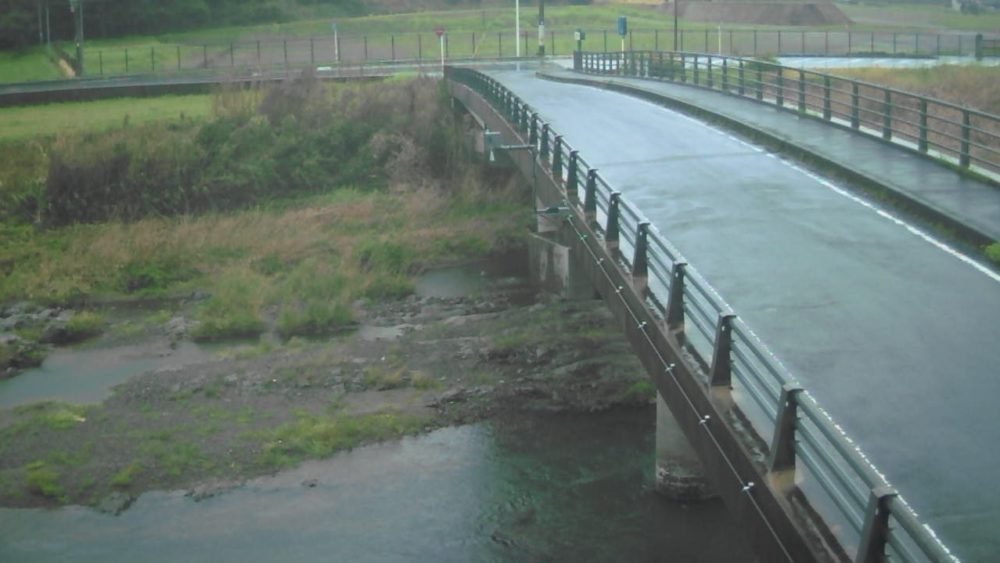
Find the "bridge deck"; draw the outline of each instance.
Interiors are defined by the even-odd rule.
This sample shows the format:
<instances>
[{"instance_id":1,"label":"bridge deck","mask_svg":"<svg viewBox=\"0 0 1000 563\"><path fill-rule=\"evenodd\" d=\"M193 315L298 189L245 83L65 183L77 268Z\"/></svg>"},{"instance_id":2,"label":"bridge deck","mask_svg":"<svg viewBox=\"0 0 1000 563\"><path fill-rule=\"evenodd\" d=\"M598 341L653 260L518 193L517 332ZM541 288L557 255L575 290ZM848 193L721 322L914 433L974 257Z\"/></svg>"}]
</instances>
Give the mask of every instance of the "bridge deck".
<instances>
[{"instance_id":1,"label":"bridge deck","mask_svg":"<svg viewBox=\"0 0 1000 563\"><path fill-rule=\"evenodd\" d=\"M905 198L915 201L956 224L963 225L980 237L992 241L1000 240L1000 189L984 181L960 174L913 152L905 151L873 137L862 136L844 128L832 127L828 124L765 104L715 91L672 83L624 77L605 77L548 69L544 73L558 79L582 79L598 84L615 83L666 96L687 105L705 109L753 129L758 130L805 149L837 165L848 167L860 176ZM786 100L786 105L793 107L795 100Z\"/></svg>"},{"instance_id":2,"label":"bridge deck","mask_svg":"<svg viewBox=\"0 0 1000 563\"><path fill-rule=\"evenodd\" d=\"M593 88L543 81L529 73L493 72L494 76L539 111L611 184L622 191L689 260L844 427L928 523L966 560L985 560L1000 550L1000 539L992 532L1000 522L1000 490L991 484L1000 466L1000 425L995 424L995 398L1000 392L1000 348L995 341L1000 328L1000 277L972 263L960 253L822 179L715 128L678 113L629 96Z\"/></svg>"}]
</instances>

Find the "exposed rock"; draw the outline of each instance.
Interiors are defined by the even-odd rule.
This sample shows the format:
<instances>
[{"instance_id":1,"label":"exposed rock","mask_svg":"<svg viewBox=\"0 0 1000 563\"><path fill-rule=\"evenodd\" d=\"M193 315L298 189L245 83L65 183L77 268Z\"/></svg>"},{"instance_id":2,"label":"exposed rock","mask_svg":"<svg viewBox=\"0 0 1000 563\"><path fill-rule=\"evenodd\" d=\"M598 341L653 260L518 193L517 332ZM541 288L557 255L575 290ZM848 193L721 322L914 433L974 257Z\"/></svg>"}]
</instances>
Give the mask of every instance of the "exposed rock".
<instances>
[{"instance_id":1,"label":"exposed rock","mask_svg":"<svg viewBox=\"0 0 1000 563\"><path fill-rule=\"evenodd\" d=\"M102 513L111 514L116 516L128 509L135 500L135 497L127 493L119 491L114 491L101 500L96 509Z\"/></svg>"}]
</instances>

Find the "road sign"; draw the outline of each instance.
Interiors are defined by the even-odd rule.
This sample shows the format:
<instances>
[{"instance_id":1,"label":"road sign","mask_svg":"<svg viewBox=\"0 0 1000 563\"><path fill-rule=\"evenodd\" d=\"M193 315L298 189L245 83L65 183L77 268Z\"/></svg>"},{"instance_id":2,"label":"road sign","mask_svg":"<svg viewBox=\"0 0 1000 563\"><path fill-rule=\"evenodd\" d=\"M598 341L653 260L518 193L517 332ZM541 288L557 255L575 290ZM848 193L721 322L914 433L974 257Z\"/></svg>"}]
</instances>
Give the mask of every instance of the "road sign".
<instances>
[{"instance_id":1,"label":"road sign","mask_svg":"<svg viewBox=\"0 0 1000 563\"><path fill-rule=\"evenodd\" d=\"M627 20L627 16L619 16L617 22L618 34L623 37L628 34Z\"/></svg>"}]
</instances>

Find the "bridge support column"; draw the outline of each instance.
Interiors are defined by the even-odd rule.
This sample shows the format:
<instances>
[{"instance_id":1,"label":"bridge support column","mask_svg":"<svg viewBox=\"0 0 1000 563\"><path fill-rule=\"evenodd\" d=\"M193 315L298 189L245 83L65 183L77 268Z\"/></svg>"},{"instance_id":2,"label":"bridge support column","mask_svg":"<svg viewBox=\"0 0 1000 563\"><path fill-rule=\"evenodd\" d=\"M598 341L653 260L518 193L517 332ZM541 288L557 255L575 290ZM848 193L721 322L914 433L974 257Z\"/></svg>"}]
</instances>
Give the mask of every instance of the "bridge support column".
<instances>
[{"instance_id":1,"label":"bridge support column","mask_svg":"<svg viewBox=\"0 0 1000 563\"><path fill-rule=\"evenodd\" d=\"M544 229L555 220L546 218L539 218L539 231L529 235L529 250L530 270L532 281L541 291L557 295L564 299L576 300L593 299L596 293L587 277L586 272L581 269L569 246L561 244L561 231Z\"/></svg>"},{"instance_id":2,"label":"bridge support column","mask_svg":"<svg viewBox=\"0 0 1000 563\"><path fill-rule=\"evenodd\" d=\"M655 467L656 477L656 491L669 499L684 502L705 500L717 496L705 478L701 463L689 442L661 396L657 392L656 449Z\"/></svg>"}]
</instances>

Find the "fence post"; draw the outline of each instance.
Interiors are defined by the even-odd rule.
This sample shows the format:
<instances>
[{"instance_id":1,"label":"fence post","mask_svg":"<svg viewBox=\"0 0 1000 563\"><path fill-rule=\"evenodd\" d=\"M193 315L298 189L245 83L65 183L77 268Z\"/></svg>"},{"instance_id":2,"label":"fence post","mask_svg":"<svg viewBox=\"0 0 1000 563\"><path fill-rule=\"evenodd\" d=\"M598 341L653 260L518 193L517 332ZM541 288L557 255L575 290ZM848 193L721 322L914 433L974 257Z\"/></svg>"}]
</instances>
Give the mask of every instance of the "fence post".
<instances>
[{"instance_id":1,"label":"fence post","mask_svg":"<svg viewBox=\"0 0 1000 563\"><path fill-rule=\"evenodd\" d=\"M129 74L129 62L128 49L127 46L124 50L125 68L125 74Z\"/></svg>"},{"instance_id":2,"label":"fence post","mask_svg":"<svg viewBox=\"0 0 1000 563\"><path fill-rule=\"evenodd\" d=\"M550 171L557 184L563 182L562 169L562 150L563 138L561 135L557 135L554 140L552 152L552 158Z\"/></svg>"},{"instance_id":3,"label":"fence post","mask_svg":"<svg viewBox=\"0 0 1000 563\"><path fill-rule=\"evenodd\" d=\"M230 47L229 52L230 56L231 68L235 67L234 62L234 47L233 42L230 42Z\"/></svg>"},{"instance_id":4,"label":"fence post","mask_svg":"<svg viewBox=\"0 0 1000 563\"><path fill-rule=\"evenodd\" d=\"M648 288L648 230L650 223L645 221L638 223L636 231L636 240L633 257L631 275L634 289L641 295L645 295Z\"/></svg>"},{"instance_id":5,"label":"fence post","mask_svg":"<svg viewBox=\"0 0 1000 563\"><path fill-rule=\"evenodd\" d=\"M970 148L971 126L971 117L968 109L963 109L962 132L960 159L960 165L963 167L969 167L970 163Z\"/></svg>"},{"instance_id":6,"label":"fence post","mask_svg":"<svg viewBox=\"0 0 1000 563\"><path fill-rule=\"evenodd\" d=\"M852 52L852 43L853 33L849 30L847 33L847 40L848 38L847 47L847 52L848 56L850 56Z\"/></svg>"},{"instance_id":7,"label":"fence post","mask_svg":"<svg viewBox=\"0 0 1000 563\"><path fill-rule=\"evenodd\" d=\"M756 29L754 29L753 32L753 52L754 56L756 56L758 51L758 33Z\"/></svg>"},{"instance_id":8,"label":"fence post","mask_svg":"<svg viewBox=\"0 0 1000 563\"><path fill-rule=\"evenodd\" d=\"M798 108L799 112L806 112L806 101L805 78L805 74L804 70L799 69L798 90Z\"/></svg>"},{"instance_id":9,"label":"fence post","mask_svg":"<svg viewBox=\"0 0 1000 563\"><path fill-rule=\"evenodd\" d=\"M612 255L616 255L619 247L620 223L620 192L613 192L610 196L605 232L605 244L607 249Z\"/></svg>"},{"instance_id":10,"label":"fence post","mask_svg":"<svg viewBox=\"0 0 1000 563\"><path fill-rule=\"evenodd\" d=\"M569 162L567 170L566 186L567 198L568 202L575 208L579 202L578 191L579 182L578 179L578 150L571 150L569 157Z\"/></svg>"},{"instance_id":11,"label":"fence post","mask_svg":"<svg viewBox=\"0 0 1000 563\"><path fill-rule=\"evenodd\" d=\"M596 179L597 169L590 168L587 173L587 179L585 188L584 207L584 216L588 225L593 226L596 219Z\"/></svg>"},{"instance_id":12,"label":"fence post","mask_svg":"<svg viewBox=\"0 0 1000 563\"><path fill-rule=\"evenodd\" d=\"M982 60L983 56L983 35L979 32L975 37L975 43L974 47L975 51L975 58L978 60Z\"/></svg>"},{"instance_id":13,"label":"fence post","mask_svg":"<svg viewBox=\"0 0 1000 563\"><path fill-rule=\"evenodd\" d=\"M98 52L99 68L99 75L103 75L103 59L102 52L100 51Z\"/></svg>"},{"instance_id":14,"label":"fence post","mask_svg":"<svg viewBox=\"0 0 1000 563\"><path fill-rule=\"evenodd\" d=\"M831 83L829 75L825 75L824 78L824 91L823 114L824 120L830 120L832 116L831 101Z\"/></svg>"},{"instance_id":15,"label":"fence post","mask_svg":"<svg viewBox=\"0 0 1000 563\"><path fill-rule=\"evenodd\" d=\"M261 54L261 47L260 40L256 40L256 56L257 66L261 66L262 59Z\"/></svg>"},{"instance_id":16,"label":"fence post","mask_svg":"<svg viewBox=\"0 0 1000 563\"><path fill-rule=\"evenodd\" d=\"M715 387L731 387L732 361L731 363L732 321L737 315L730 313L720 313L717 322L712 360L710 368L710 384Z\"/></svg>"},{"instance_id":17,"label":"fence post","mask_svg":"<svg viewBox=\"0 0 1000 563\"><path fill-rule=\"evenodd\" d=\"M677 332L679 338L683 338L684 324L684 285L686 262L675 262L672 268L666 315L666 322L668 330Z\"/></svg>"},{"instance_id":18,"label":"fence post","mask_svg":"<svg viewBox=\"0 0 1000 563\"><path fill-rule=\"evenodd\" d=\"M891 140L892 136L892 130L891 117L892 113L891 96L891 91L887 89L884 92L883 117L882 138L885 140Z\"/></svg>"},{"instance_id":19,"label":"fence post","mask_svg":"<svg viewBox=\"0 0 1000 563\"><path fill-rule=\"evenodd\" d=\"M550 124L546 123L542 125L541 139L540 156L545 163L548 159L549 153L549 143L548 139L549 135L549 125Z\"/></svg>"},{"instance_id":20,"label":"fence post","mask_svg":"<svg viewBox=\"0 0 1000 563\"><path fill-rule=\"evenodd\" d=\"M315 66L314 38L312 36L309 40L310 44L310 64Z\"/></svg>"},{"instance_id":21,"label":"fence post","mask_svg":"<svg viewBox=\"0 0 1000 563\"><path fill-rule=\"evenodd\" d=\"M875 51L875 33L873 30L870 34L870 53L874 53Z\"/></svg>"},{"instance_id":22,"label":"fence post","mask_svg":"<svg viewBox=\"0 0 1000 563\"><path fill-rule=\"evenodd\" d=\"M363 35L363 61L367 62L368 58L368 42L367 35Z\"/></svg>"},{"instance_id":23,"label":"fence post","mask_svg":"<svg viewBox=\"0 0 1000 563\"><path fill-rule=\"evenodd\" d=\"M207 49L207 45L203 43L203 64L204 68L208 69Z\"/></svg>"},{"instance_id":24,"label":"fence post","mask_svg":"<svg viewBox=\"0 0 1000 563\"><path fill-rule=\"evenodd\" d=\"M776 81L776 105L779 107L783 107L784 101L784 85L783 68L778 65L775 79Z\"/></svg>"},{"instance_id":25,"label":"fence post","mask_svg":"<svg viewBox=\"0 0 1000 563\"><path fill-rule=\"evenodd\" d=\"M857 129L860 127L859 104L859 86L857 82L852 82L852 92L851 125L852 128Z\"/></svg>"},{"instance_id":26,"label":"fence post","mask_svg":"<svg viewBox=\"0 0 1000 563\"><path fill-rule=\"evenodd\" d=\"M176 47L176 58L177 70L180 71L181 69L181 58L180 47L178 44Z\"/></svg>"},{"instance_id":27,"label":"fence post","mask_svg":"<svg viewBox=\"0 0 1000 563\"><path fill-rule=\"evenodd\" d=\"M793 384L783 384L778 406L778 416L775 424L773 437L770 447L768 463L769 472L773 472L795 468L795 429L797 417L797 397L803 389Z\"/></svg>"},{"instance_id":28,"label":"fence post","mask_svg":"<svg viewBox=\"0 0 1000 563\"><path fill-rule=\"evenodd\" d=\"M659 51L659 30L657 29L655 30L654 31L654 51Z\"/></svg>"},{"instance_id":29,"label":"fence post","mask_svg":"<svg viewBox=\"0 0 1000 563\"><path fill-rule=\"evenodd\" d=\"M422 38L421 34L417 33L418 58L418 62L422 61Z\"/></svg>"},{"instance_id":30,"label":"fence post","mask_svg":"<svg viewBox=\"0 0 1000 563\"><path fill-rule=\"evenodd\" d=\"M471 53L473 58L477 57L476 40L476 36L475 31L471 31L471 43L472 51Z\"/></svg>"},{"instance_id":31,"label":"fence post","mask_svg":"<svg viewBox=\"0 0 1000 563\"><path fill-rule=\"evenodd\" d=\"M498 32L497 34L498 44L498 58L502 58L502 32ZM516 42L516 37L515 40Z\"/></svg>"},{"instance_id":32,"label":"fence post","mask_svg":"<svg viewBox=\"0 0 1000 563\"><path fill-rule=\"evenodd\" d=\"M709 50L709 32L707 26L704 31L704 48L703 52L707 53Z\"/></svg>"},{"instance_id":33,"label":"fence post","mask_svg":"<svg viewBox=\"0 0 1000 563\"><path fill-rule=\"evenodd\" d=\"M602 30L603 36L603 50L605 53L608 52L607 34L607 30Z\"/></svg>"},{"instance_id":34,"label":"fence post","mask_svg":"<svg viewBox=\"0 0 1000 563\"><path fill-rule=\"evenodd\" d=\"M155 47L150 46L150 51L151 71L155 73Z\"/></svg>"},{"instance_id":35,"label":"fence post","mask_svg":"<svg viewBox=\"0 0 1000 563\"><path fill-rule=\"evenodd\" d=\"M284 64L287 70L289 63L287 45L287 39L283 40L283 54Z\"/></svg>"},{"instance_id":36,"label":"fence post","mask_svg":"<svg viewBox=\"0 0 1000 563\"><path fill-rule=\"evenodd\" d=\"M920 104L919 129L919 143L918 148L920 152L926 153L928 149L928 125L927 100L921 97Z\"/></svg>"},{"instance_id":37,"label":"fence post","mask_svg":"<svg viewBox=\"0 0 1000 563\"><path fill-rule=\"evenodd\" d=\"M858 550L855 559L855 563L879 563L887 560L885 550L890 529L889 520L891 513L890 503L897 495L896 491L888 487L879 486L871 490L867 507Z\"/></svg>"},{"instance_id":38,"label":"fence post","mask_svg":"<svg viewBox=\"0 0 1000 563\"><path fill-rule=\"evenodd\" d=\"M898 36L897 32L893 32L892 39L892 52L894 56L897 52L897 36Z\"/></svg>"}]
</instances>

